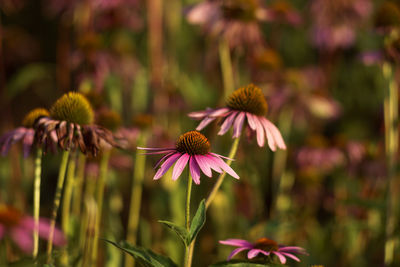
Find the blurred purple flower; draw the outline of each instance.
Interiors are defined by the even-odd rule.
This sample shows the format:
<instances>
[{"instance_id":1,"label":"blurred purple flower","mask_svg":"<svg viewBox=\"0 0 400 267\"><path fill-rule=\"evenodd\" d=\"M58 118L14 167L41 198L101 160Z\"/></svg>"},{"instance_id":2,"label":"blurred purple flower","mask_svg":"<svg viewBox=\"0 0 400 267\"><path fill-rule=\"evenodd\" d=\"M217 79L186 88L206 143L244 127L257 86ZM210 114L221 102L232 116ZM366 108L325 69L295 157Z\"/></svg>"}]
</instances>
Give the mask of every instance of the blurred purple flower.
<instances>
[{"instance_id":1,"label":"blurred purple flower","mask_svg":"<svg viewBox=\"0 0 400 267\"><path fill-rule=\"evenodd\" d=\"M177 180L188 163L193 181L197 184L200 184L200 175L202 171L206 176L211 177L212 175L212 170L221 173L226 172L236 179L240 178L233 169L224 162L222 158L227 158L223 156L210 152L210 144L206 137L197 131L190 131L180 136L176 144L176 148L148 148L138 147L138 149L149 151L145 154L166 154L156 164L155 169L159 166L162 161L163 163L156 173L153 179L156 180L162 177L174 163L176 163L173 170L172 179Z\"/></svg>"},{"instance_id":2,"label":"blurred purple flower","mask_svg":"<svg viewBox=\"0 0 400 267\"><path fill-rule=\"evenodd\" d=\"M19 127L7 133L0 137L0 150L2 155L5 156L8 152L11 147L11 145L21 140L22 140L24 157L28 156L31 150L33 144L35 132L36 131L32 128Z\"/></svg>"},{"instance_id":3,"label":"blurred purple flower","mask_svg":"<svg viewBox=\"0 0 400 267\"><path fill-rule=\"evenodd\" d=\"M301 168L307 168L312 167L317 168L320 170L329 171L336 167L341 165L345 163L345 157L343 152L339 149L335 147L324 148L306 147L302 147L298 152L296 157L296 161L297 165Z\"/></svg>"},{"instance_id":4,"label":"blurred purple flower","mask_svg":"<svg viewBox=\"0 0 400 267\"><path fill-rule=\"evenodd\" d=\"M225 245L235 246L239 248L234 249L228 257L228 262L234 256L242 251L248 250L247 257L248 259L252 259L256 257L260 254L267 256L276 255L279 259L282 264L286 264L286 257L292 258L294 260L300 262L300 259L293 254L300 254L307 255L307 254L304 248L293 246L287 246L279 245L274 241L270 239L266 238L259 238L256 242L252 243L246 240L238 239L234 239L222 240L218 242Z\"/></svg>"},{"instance_id":5,"label":"blurred purple flower","mask_svg":"<svg viewBox=\"0 0 400 267\"><path fill-rule=\"evenodd\" d=\"M12 207L3 205L0 205L0 241L7 235L25 254L31 253L33 249L33 233L35 228L35 224L34 219L30 216L24 215ZM39 236L44 239L48 239L49 236L50 222L49 220L41 218L39 222L38 228ZM53 241L55 245L62 246L66 244L65 238L63 234L60 230L56 228L54 233L54 237Z\"/></svg>"},{"instance_id":6,"label":"blurred purple flower","mask_svg":"<svg viewBox=\"0 0 400 267\"><path fill-rule=\"evenodd\" d=\"M370 0L337 0L333 1L329 0L314 0L311 5L311 15L313 16L314 20L312 32L313 36L312 38L315 45L321 49L331 51L340 48L348 48L355 42L356 30L368 16L371 13L372 7Z\"/></svg>"},{"instance_id":7,"label":"blurred purple flower","mask_svg":"<svg viewBox=\"0 0 400 267\"><path fill-rule=\"evenodd\" d=\"M247 127L253 131L255 131L257 136L257 143L261 148L264 144L266 139L271 150L275 151L277 146L282 149L286 149L286 146L280 132L277 127L264 117L264 115L267 111L267 104L260 88L252 84L245 87L237 89L229 98L227 102L227 107L214 109L208 109L201 111L189 113L188 116L194 119L202 120L196 129L199 131L203 129L213 121L220 117L224 119L219 132L218 135L224 135L233 125L233 138L239 138L241 134L244 123L247 117Z\"/></svg>"}]
</instances>

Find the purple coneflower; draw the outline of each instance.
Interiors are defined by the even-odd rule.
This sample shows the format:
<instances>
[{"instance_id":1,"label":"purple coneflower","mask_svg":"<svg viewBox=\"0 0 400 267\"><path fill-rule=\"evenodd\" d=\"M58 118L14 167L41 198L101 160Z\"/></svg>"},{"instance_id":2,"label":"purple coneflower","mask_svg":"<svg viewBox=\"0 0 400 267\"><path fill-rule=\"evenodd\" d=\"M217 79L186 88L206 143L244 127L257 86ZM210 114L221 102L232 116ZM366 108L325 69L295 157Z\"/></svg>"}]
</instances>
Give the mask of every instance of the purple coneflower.
<instances>
[{"instance_id":1,"label":"purple coneflower","mask_svg":"<svg viewBox=\"0 0 400 267\"><path fill-rule=\"evenodd\" d=\"M24 215L20 212L12 207L3 205L0 205L0 240L2 240L5 236L9 236L18 247L25 253L31 253L33 249L33 233L35 228L35 224L34 219L30 216ZM44 239L48 239L49 237L50 224L48 220L42 218L39 220L38 229L38 233L40 237ZM59 229L55 229L54 236L54 244L58 246L65 245L66 241L63 234Z\"/></svg>"},{"instance_id":2,"label":"purple coneflower","mask_svg":"<svg viewBox=\"0 0 400 267\"><path fill-rule=\"evenodd\" d=\"M159 166L161 162L164 162L156 173L153 179L156 180L162 177L174 163L176 163L173 170L172 179L177 180L181 174L186 165L189 164L190 172L193 180L196 184L200 184L200 175L202 171L207 177L212 177L212 170L222 174L224 171L239 180L239 177L234 170L225 163L222 158L227 158L220 155L210 152L210 144L207 138L197 131L190 131L180 136L176 144L176 148L146 148L138 147L138 149L149 151L147 154L162 154L167 153L156 164L155 169Z\"/></svg>"},{"instance_id":3,"label":"purple coneflower","mask_svg":"<svg viewBox=\"0 0 400 267\"><path fill-rule=\"evenodd\" d=\"M292 258L296 261L300 262L300 259L293 254L303 254L307 255L305 249L300 247L294 246L288 246L278 245L278 243L273 240L264 237L257 240L256 242L252 243L246 240L238 239L234 239L222 240L218 242L225 245L235 246L239 248L234 249L228 257L228 261L234 256L242 251L248 250L247 257L248 259L252 259L256 257L260 254L264 256L271 256L272 254L277 256L282 264L286 264L286 257Z\"/></svg>"},{"instance_id":4,"label":"purple coneflower","mask_svg":"<svg viewBox=\"0 0 400 267\"><path fill-rule=\"evenodd\" d=\"M256 132L258 145L261 147L265 144L265 136L271 150L275 151L277 147L282 149L286 149L286 146L280 132L274 124L264 117L267 112L268 105L260 88L252 84L238 89L231 94L226 103L227 107L195 112L189 113L189 117L202 120L196 129L199 131L205 128L210 123L221 116L224 120L218 133L218 135L224 135L233 125L233 138L239 138L245 121L247 120L248 129Z\"/></svg>"},{"instance_id":5,"label":"purple coneflower","mask_svg":"<svg viewBox=\"0 0 400 267\"><path fill-rule=\"evenodd\" d=\"M23 126L17 128L7 133L0 137L0 150L2 155L6 155L11 147L11 145L17 142L22 140L24 157L27 157L31 151L34 141L35 132L34 125L36 121L43 117L48 117L49 113L46 109L40 108L36 108L27 114L23 120L22 124ZM44 138L43 142L46 145L54 145L57 141L51 143L52 139Z\"/></svg>"}]
</instances>

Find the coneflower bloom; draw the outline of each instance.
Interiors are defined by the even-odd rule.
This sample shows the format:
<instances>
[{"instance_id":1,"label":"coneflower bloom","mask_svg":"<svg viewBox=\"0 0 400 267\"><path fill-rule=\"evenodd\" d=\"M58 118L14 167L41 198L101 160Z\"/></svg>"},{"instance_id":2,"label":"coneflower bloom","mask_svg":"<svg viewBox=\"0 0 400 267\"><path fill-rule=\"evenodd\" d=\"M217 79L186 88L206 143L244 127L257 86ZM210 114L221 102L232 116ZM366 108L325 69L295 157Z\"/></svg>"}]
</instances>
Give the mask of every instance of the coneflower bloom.
<instances>
[{"instance_id":1,"label":"coneflower bloom","mask_svg":"<svg viewBox=\"0 0 400 267\"><path fill-rule=\"evenodd\" d=\"M294 246L288 246L278 245L278 243L273 240L264 237L257 240L256 242L252 243L246 240L238 239L234 239L222 240L218 242L225 245L235 246L239 248L234 249L228 257L228 261L234 256L239 253L243 251L248 251L247 256L248 259L252 259L258 256L269 256L276 255L281 263L284 264L286 263L286 257L292 258L294 260L300 262L300 259L293 254L303 254L307 255L305 249L300 247Z\"/></svg>"},{"instance_id":2,"label":"coneflower bloom","mask_svg":"<svg viewBox=\"0 0 400 267\"><path fill-rule=\"evenodd\" d=\"M20 212L12 207L0 204L0 240L7 236L25 253L31 253L33 249L33 233L35 228L35 224L34 220L31 216L25 215ZM44 239L48 239L50 225L48 220L42 218L39 220L38 231L40 237ZM63 233L59 230L55 228L54 237L54 244L58 246L65 245L66 241Z\"/></svg>"},{"instance_id":3,"label":"coneflower bloom","mask_svg":"<svg viewBox=\"0 0 400 267\"><path fill-rule=\"evenodd\" d=\"M23 153L26 158L29 154L33 145L34 141L35 132L34 125L36 121L43 117L49 117L49 112L45 109L41 108L37 108L28 113L23 120L22 126L8 132L0 137L0 150L2 155L6 155L11 147L11 145L19 141L22 141L23 149ZM49 145L53 145L58 141L51 139L45 138L43 143L47 144L45 146Z\"/></svg>"},{"instance_id":4,"label":"coneflower bloom","mask_svg":"<svg viewBox=\"0 0 400 267\"><path fill-rule=\"evenodd\" d=\"M219 132L218 135L224 135L233 125L233 138L239 138L244 124L247 119L247 128L256 132L257 142L261 148L264 144L266 139L271 150L275 151L277 147L282 149L286 149L286 146L280 132L274 124L264 117L267 112L267 103L263 94L260 88L252 84L238 89L233 92L226 102L226 108L208 109L204 111L193 112L188 114L190 118L202 120L196 129L199 131L205 128L210 123L220 117L224 119Z\"/></svg>"},{"instance_id":5,"label":"coneflower bloom","mask_svg":"<svg viewBox=\"0 0 400 267\"><path fill-rule=\"evenodd\" d=\"M188 163L193 181L197 184L200 184L200 175L202 171L206 176L211 177L213 170L219 173L225 172L229 174L234 178L239 179L239 177L234 170L223 161L226 157L210 152L210 144L207 138L202 134L196 131L190 131L180 136L176 144L176 148L146 148L138 147L138 149L149 151L145 154L162 154L166 153L156 164L155 169L161 164L161 166L156 173L153 179L156 180L161 178L175 162L172 177L173 180L177 180Z\"/></svg>"},{"instance_id":6,"label":"coneflower bloom","mask_svg":"<svg viewBox=\"0 0 400 267\"><path fill-rule=\"evenodd\" d=\"M36 124L36 137L39 143L43 142L48 136L57 136L58 144L62 149L67 150L74 149L79 147L82 153L89 154L96 156L99 150L104 147L109 148L113 146L118 146L113 135L110 131L103 127L93 124L94 116L92 108L89 102L81 93L69 92L58 99L50 109L50 117L44 117L39 119Z\"/></svg>"}]
</instances>

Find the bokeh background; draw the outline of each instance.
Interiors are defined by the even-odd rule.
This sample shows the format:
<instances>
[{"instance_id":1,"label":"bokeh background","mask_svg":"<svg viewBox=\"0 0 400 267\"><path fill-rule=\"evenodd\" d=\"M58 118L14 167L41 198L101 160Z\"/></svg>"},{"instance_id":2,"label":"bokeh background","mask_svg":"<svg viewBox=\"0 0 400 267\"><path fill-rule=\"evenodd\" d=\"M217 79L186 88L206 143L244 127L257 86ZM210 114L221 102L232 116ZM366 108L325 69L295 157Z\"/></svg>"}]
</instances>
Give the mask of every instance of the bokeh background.
<instances>
[{"instance_id":1,"label":"bokeh background","mask_svg":"<svg viewBox=\"0 0 400 267\"><path fill-rule=\"evenodd\" d=\"M385 41L391 33L384 27L400 23L400 10L397 1L347 0L284 0L212 1L172 0L0 0L0 129L2 133L19 126L25 114L35 107L48 107L65 92L77 91L87 95L100 119L102 112L114 111L122 117L120 126L131 134L130 149L113 149L106 187L101 237L117 241L125 239L134 162L137 132L148 131L148 147L172 146L179 135L196 127L198 123L187 118L187 113L209 107L223 106L228 88L237 88L253 83L262 88L269 106L268 118L277 125L285 139L288 149L273 153L267 147L259 148L254 139L242 138L233 167L242 179L237 181L228 177L207 215L207 222L197 241L193 266L205 266L226 259L231 248L217 244L218 240L230 238L256 239L265 236L284 244L304 247L310 255L301 257L302 263L289 262L291 266L309 266L313 264L328 266L384 266L385 229L388 182L385 149L385 132L383 103L388 84L382 73L382 62L388 58ZM156 221L167 220L184 223L185 175L174 183L169 174L158 181L153 181L153 167L159 156L147 157L138 244L169 256L177 262L182 260L183 246L176 236ZM7 156L0 158L0 202L10 204L30 214L32 207L33 158L23 159L20 148L14 147ZM49 217L55 187L60 155L49 153L43 159L41 216ZM227 156L232 140L229 134L217 138L218 125L214 123L203 131L209 139L215 152ZM101 242L99 266L122 266L123 253ZM201 186L194 186L194 204L207 195L215 181L215 176L211 179L202 176ZM88 179L96 179L97 159L90 159L86 170ZM152 123L145 131L140 122L144 113L150 116ZM396 51L391 50L391 65L396 69ZM400 254L396 252L393 265L400 264ZM399 215L399 209L394 209L393 213Z\"/></svg>"}]
</instances>

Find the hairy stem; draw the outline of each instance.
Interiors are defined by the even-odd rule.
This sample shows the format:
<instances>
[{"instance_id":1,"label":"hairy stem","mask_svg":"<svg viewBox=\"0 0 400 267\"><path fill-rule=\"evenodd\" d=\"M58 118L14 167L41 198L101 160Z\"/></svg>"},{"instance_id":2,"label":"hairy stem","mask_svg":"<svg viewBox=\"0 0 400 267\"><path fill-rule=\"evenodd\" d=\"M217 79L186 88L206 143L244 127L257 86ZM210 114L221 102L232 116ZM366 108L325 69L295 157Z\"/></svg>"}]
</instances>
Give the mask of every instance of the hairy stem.
<instances>
[{"instance_id":1,"label":"hairy stem","mask_svg":"<svg viewBox=\"0 0 400 267\"><path fill-rule=\"evenodd\" d=\"M41 174L42 153L42 149L38 148L36 152L35 164L34 177L34 188L33 211L34 223L35 223L33 235L33 258L36 258L38 254L39 242L39 234L38 236L39 228L38 230L39 226L40 204L40 196Z\"/></svg>"}]
</instances>

